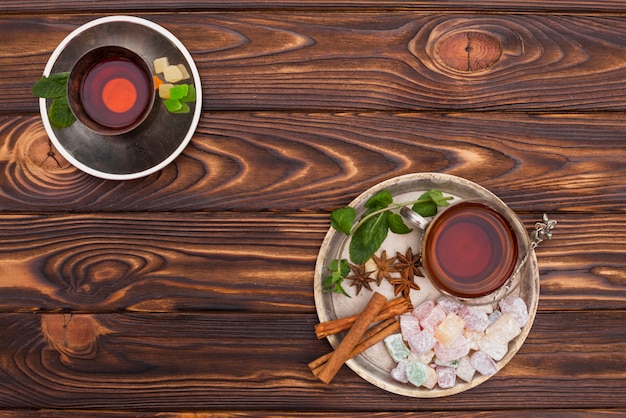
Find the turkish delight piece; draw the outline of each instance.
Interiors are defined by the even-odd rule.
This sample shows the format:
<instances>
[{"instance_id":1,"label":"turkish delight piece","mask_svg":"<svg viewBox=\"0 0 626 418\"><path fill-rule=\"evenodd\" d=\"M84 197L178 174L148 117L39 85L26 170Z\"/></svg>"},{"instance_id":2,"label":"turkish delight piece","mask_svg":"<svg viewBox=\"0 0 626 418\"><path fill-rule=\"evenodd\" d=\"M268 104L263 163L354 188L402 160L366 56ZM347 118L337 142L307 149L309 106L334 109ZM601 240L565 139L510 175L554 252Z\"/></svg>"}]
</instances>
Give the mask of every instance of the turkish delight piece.
<instances>
[{"instance_id":1,"label":"turkish delight piece","mask_svg":"<svg viewBox=\"0 0 626 418\"><path fill-rule=\"evenodd\" d=\"M479 348L479 343L482 338L483 338L485 332L481 332L465 328L463 335L469 342L471 351L472 350L478 350Z\"/></svg>"},{"instance_id":2,"label":"turkish delight piece","mask_svg":"<svg viewBox=\"0 0 626 418\"><path fill-rule=\"evenodd\" d=\"M400 360L405 359L409 356L410 352L403 340L402 335L398 333L389 336L384 339L385 345L390 355L395 362L399 362Z\"/></svg>"},{"instance_id":3,"label":"turkish delight piece","mask_svg":"<svg viewBox=\"0 0 626 418\"><path fill-rule=\"evenodd\" d=\"M466 382L471 382L474 376L476 370L471 364L470 358L467 356L463 356L459 361L458 365L456 369L456 376L465 381Z\"/></svg>"},{"instance_id":4,"label":"turkish delight piece","mask_svg":"<svg viewBox=\"0 0 626 418\"><path fill-rule=\"evenodd\" d=\"M440 366L436 367L437 378L437 382L440 388L445 389L454 387L456 380L456 371L453 367Z\"/></svg>"},{"instance_id":5,"label":"turkish delight piece","mask_svg":"<svg viewBox=\"0 0 626 418\"><path fill-rule=\"evenodd\" d=\"M420 332L421 328L419 322L417 318L410 314L404 314L399 316L399 319L402 337L407 341L411 336Z\"/></svg>"},{"instance_id":6,"label":"turkish delight piece","mask_svg":"<svg viewBox=\"0 0 626 418\"><path fill-rule=\"evenodd\" d=\"M490 356L493 360L498 361L504 357L508 351L508 344L503 344L489 336L484 336L486 337L482 338L479 344L479 349L483 352Z\"/></svg>"},{"instance_id":7,"label":"turkish delight piece","mask_svg":"<svg viewBox=\"0 0 626 418\"><path fill-rule=\"evenodd\" d=\"M426 300L418 306L412 311L412 315L419 319L418 320L422 321L432 310L435 306L435 305L434 301L430 300Z\"/></svg>"},{"instance_id":8,"label":"turkish delight piece","mask_svg":"<svg viewBox=\"0 0 626 418\"><path fill-rule=\"evenodd\" d=\"M507 313L504 313L491 325L486 329L486 335L503 344L507 344L521 332L520 326L513 316Z\"/></svg>"},{"instance_id":9,"label":"turkish delight piece","mask_svg":"<svg viewBox=\"0 0 626 418\"><path fill-rule=\"evenodd\" d=\"M446 346L450 345L457 337L461 335L465 326L465 323L463 319L454 313L448 313L442 322L437 326L435 330L434 335L438 342L443 345Z\"/></svg>"},{"instance_id":10,"label":"turkish delight piece","mask_svg":"<svg viewBox=\"0 0 626 418\"><path fill-rule=\"evenodd\" d=\"M497 373L497 367L493 359L485 353L481 351L476 351L471 355L470 360L471 366L482 375L491 375Z\"/></svg>"},{"instance_id":11,"label":"turkish delight piece","mask_svg":"<svg viewBox=\"0 0 626 418\"><path fill-rule=\"evenodd\" d=\"M522 298L510 296L506 298L499 302L499 307L501 312L510 314L518 323L520 327L524 327L528 321L529 317L528 309L526 304Z\"/></svg>"},{"instance_id":12,"label":"turkish delight piece","mask_svg":"<svg viewBox=\"0 0 626 418\"><path fill-rule=\"evenodd\" d=\"M427 379L429 375L429 367L422 363L415 361L410 361L406 366L406 373L408 381L412 384L418 387L422 385Z\"/></svg>"},{"instance_id":13,"label":"turkish delight piece","mask_svg":"<svg viewBox=\"0 0 626 418\"><path fill-rule=\"evenodd\" d=\"M424 364L429 364L432 360L434 357L434 350L430 350L422 354L418 354L412 353L411 354L409 358L420 362Z\"/></svg>"},{"instance_id":14,"label":"turkish delight piece","mask_svg":"<svg viewBox=\"0 0 626 418\"><path fill-rule=\"evenodd\" d=\"M487 328L489 324L489 320L488 315L484 312L476 309L472 307L464 306L456 313L465 321L465 327L469 329L479 331L483 331Z\"/></svg>"},{"instance_id":15,"label":"turkish delight piece","mask_svg":"<svg viewBox=\"0 0 626 418\"><path fill-rule=\"evenodd\" d=\"M409 381L406 374L406 367L408 363L409 362L405 359L401 359L397 364L395 368L391 370L391 377L396 380L402 383L408 383Z\"/></svg>"},{"instance_id":16,"label":"turkish delight piece","mask_svg":"<svg viewBox=\"0 0 626 418\"><path fill-rule=\"evenodd\" d=\"M444 320L446 316L446 312L442 308L435 306L420 322L423 329L427 329L434 333L435 328Z\"/></svg>"},{"instance_id":17,"label":"turkish delight piece","mask_svg":"<svg viewBox=\"0 0 626 418\"><path fill-rule=\"evenodd\" d=\"M169 65L163 69L163 75L166 81L170 83L177 83L177 82L182 80L183 79L183 75L179 67L174 65Z\"/></svg>"},{"instance_id":18,"label":"turkish delight piece","mask_svg":"<svg viewBox=\"0 0 626 418\"><path fill-rule=\"evenodd\" d=\"M496 322L502 315L502 312L498 310L494 310L491 314L488 315L489 321L489 326Z\"/></svg>"},{"instance_id":19,"label":"turkish delight piece","mask_svg":"<svg viewBox=\"0 0 626 418\"><path fill-rule=\"evenodd\" d=\"M434 336L430 331L426 330L422 330L409 336L407 341L413 353L420 355L426 353L434 348L437 341Z\"/></svg>"},{"instance_id":20,"label":"turkish delight piece","mask_svg":"<svg viewBox=\"0 0 626 418\"><path fill-rule=\"evenodd\" d=\"M153 65L155 70L155 73L158 74L162 73L165 68L169 66L169 62L167 57L159 57L153 61Z\"/></svg>"},{"instance_id":21,"label":"turkish delight piece","mask_svg":"<svg viewBox=\"0 0 626 418\"><path fill-rule=\"evenodd\" d=\"M451 313L449 312L457 313L460 308L464 306L463 304L457 301L445 296L440 296L436 302L437 306L441 307L446 313Z\"/></svg>"},{"instance_id":22,"label":"turkish delight piece","mask_svg":"<svg viewBox=\"0 0 626 418\"><path fill-rule=\"evenodd\" d=\"M427 366L427 376L426 380L421 385L429 389L433 389L438 382L438 377L436 372L434 368L430 367Z\"/></svg>"},{"instance_id":23,"label":"turkish delight piece","mask_svg":"<svg viewBox=\"0 0 626 418\"><path fill-rule=\"evenodd\" d=\"M439 342L435 345L434 350L436 358L441 362L444 363L460 359L462 357L468 354L470 350L470 343L463 335L459 335L450 345L446 346Z\"/></svg>"}]
</instances>

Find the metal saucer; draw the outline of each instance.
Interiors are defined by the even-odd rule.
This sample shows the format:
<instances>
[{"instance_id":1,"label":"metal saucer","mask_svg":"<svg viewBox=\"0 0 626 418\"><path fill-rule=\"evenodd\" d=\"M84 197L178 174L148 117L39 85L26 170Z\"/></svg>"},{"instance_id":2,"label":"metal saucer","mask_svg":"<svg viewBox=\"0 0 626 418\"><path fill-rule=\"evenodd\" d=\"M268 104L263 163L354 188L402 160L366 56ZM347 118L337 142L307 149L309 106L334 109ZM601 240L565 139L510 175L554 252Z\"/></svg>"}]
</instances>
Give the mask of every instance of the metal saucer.
<instances>
[{"instance_id":1,"label":"metal saucer","mask_svg":"<svg viewBox=\"0 0 626 418\"><path fill-rule=\"evenodd\" d=\"M197 93L195 103L189 103L191 111L185 114L171 114L162 103L156 103L147 118L140 126L128 133L113 136L98 134L77 121L70 127L58 129L51 125L47 113L52 100L40 98L40 112L47 133L54 146L66 159L80 170L97 177L113 180L123 180L139 178L156 172L172 162L184 149L192 137L200 118L202 92L198 70L189 52L175 36L162 27L148 20L130 16L111 16L94 20L76 29L60 43L51 56L44 70L44 75L70 71L79 58L92 49L109 45L122 46L136 53L149 63L159 57L166 56L172 64L184 64L192 78L186 82L194 85Z\"/></svg>"}]
</instances>

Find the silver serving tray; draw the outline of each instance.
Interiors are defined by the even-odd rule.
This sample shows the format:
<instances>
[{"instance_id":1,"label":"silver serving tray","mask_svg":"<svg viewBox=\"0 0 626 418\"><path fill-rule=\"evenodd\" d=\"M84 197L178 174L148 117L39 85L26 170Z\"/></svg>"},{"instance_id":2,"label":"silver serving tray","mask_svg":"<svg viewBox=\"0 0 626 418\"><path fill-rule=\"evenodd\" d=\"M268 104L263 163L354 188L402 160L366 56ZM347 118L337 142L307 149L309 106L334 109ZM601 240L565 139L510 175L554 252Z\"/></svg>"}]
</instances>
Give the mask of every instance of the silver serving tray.
<instances>
[{"instance_id":1,"label":"silver serving tray","mask_svg":"<svg viewBox=\"0 0 626 418\"><path fill-rule=\"evenodd\" d=\"M468 180L450 175L434 173L407 174L378 184L357 197L350 205L356 209L358 217L363 211L363 205L374 194L384 189L388 190L394 198L395 203L407 202L418 198L422 193L431 189L438 189L456 199L481 198L505 205L501 200L488 190ZM479 385L493 376L483 376L477 373L471 382L464 382L459 379L453 388L443 389L437 387L429 389L399 382L391 378L390 371L395 365L382 342L375 345L360 355L345 362L351 369L365 380L387 391L404 396L430 398L447 396L466 391ZM355 294L354 287L350 287L348 282L344 281L344 289L351 294L351 298L339 294L324 292L322 288L323 279L329 275L328 264L336 258L345 235L330 228L322 244L317 260L314 279L314 295L319 321L323 322L355 314L361 312L373 294L366 289L362 289L359 295ZM516 354L524 342L530 330L536 314L539 296L539 273L535 251L531 248L527 262L521 270L521 285L512 293L524 299L529 310L529 320L517 337L509 343L509 350L505 357L496 363L498 370L502 369ZM390 233L380 249L386 250L389 257L399 252L403 253L411 246L416 254L420 248L415 244L420 241L420 233L415 231L405 235L398 235ZM425 300L438 298L440 294L426 278L415 278L421 291L412 291L411 298L413 305L417 306ZM394 298L393 287L384 280L379 287L374 284L372 289L390 298ZM335 349L346 333L327 337L331 345ZM348 258L347 246L340 258Z\"/></svg>"}]
</instances>

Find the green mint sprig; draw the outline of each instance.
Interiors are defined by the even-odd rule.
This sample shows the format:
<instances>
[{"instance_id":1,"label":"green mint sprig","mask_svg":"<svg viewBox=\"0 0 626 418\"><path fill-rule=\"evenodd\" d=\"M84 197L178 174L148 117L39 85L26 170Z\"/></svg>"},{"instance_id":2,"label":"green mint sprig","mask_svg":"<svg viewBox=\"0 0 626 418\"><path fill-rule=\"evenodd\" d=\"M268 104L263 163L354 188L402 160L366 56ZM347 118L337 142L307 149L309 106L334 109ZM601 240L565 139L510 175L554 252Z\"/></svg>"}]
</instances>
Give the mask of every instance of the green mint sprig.
<instances>
[{"instance_id":1,"label":"green mint sprig","mask_svg":"<svg viewBox=\"0 0 626 418\"><path fill-rule=\"evenodd\" d=\"M52 125L57 128L63 128L71 126L76 120L74 115L70 108L67 97L67 84L69 76L69 72L51 74L49 77L42 76L33 87L32 92L33 95L40 98L53 99L48 112L49 119Z\"/></svg>"},{"instance_id":2,"label":"green mint sprig","mask_svg":"<svg viewBox=\"0 0 626 418\"><path fill-rule=\"evenodd\" d=\"M437 208L447 206L451 197L445 197L441 191L434 189L424 193L415 201L394 204L392 195L386 190L381 190L365 202L366 211L356 223L356 210L348 206L334 210L330 215L331 227L336 230L346 235L341 244L338 254L342 254L348 238L352 237L350 242L349 253L350 260L356 264L360 264L370 259L374 253L378 250L386 238L389 231L399 234L405 234L413 231L404 222L401 216L391 210L411 205L413 210L424 217L434 216L437 212ZM350 270L348 260L338 258L329 262L330 275L326 277L323 283L323 290L327 292L333 292L349 296L342 287L342 282L348 275Z\"/></svg>"}]
</instances>

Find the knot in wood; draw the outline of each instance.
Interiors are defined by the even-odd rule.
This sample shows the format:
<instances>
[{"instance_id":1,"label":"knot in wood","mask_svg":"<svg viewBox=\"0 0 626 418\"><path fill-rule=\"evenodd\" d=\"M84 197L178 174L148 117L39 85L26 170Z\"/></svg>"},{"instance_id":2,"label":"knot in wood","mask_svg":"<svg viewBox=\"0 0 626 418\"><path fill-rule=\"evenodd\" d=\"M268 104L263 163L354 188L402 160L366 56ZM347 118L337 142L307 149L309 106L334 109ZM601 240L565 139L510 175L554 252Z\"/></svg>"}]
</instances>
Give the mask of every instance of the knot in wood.
<instances>
[{"instance_id":1,"label":"knot in wood","mask_svg":"<svg viewBox=\"0 0 626 418\"><path fill-rule=\"evenodd\" d=\"M438 42L435 49L435 53L437 57L443 65L457 71L468 72L477 72L486 70L496 63L500 58L502 54L502 46L499 40L495 37L485 33L472 31L464 31L455 33L444 37Z\"/></svg>"}]
</instances>

